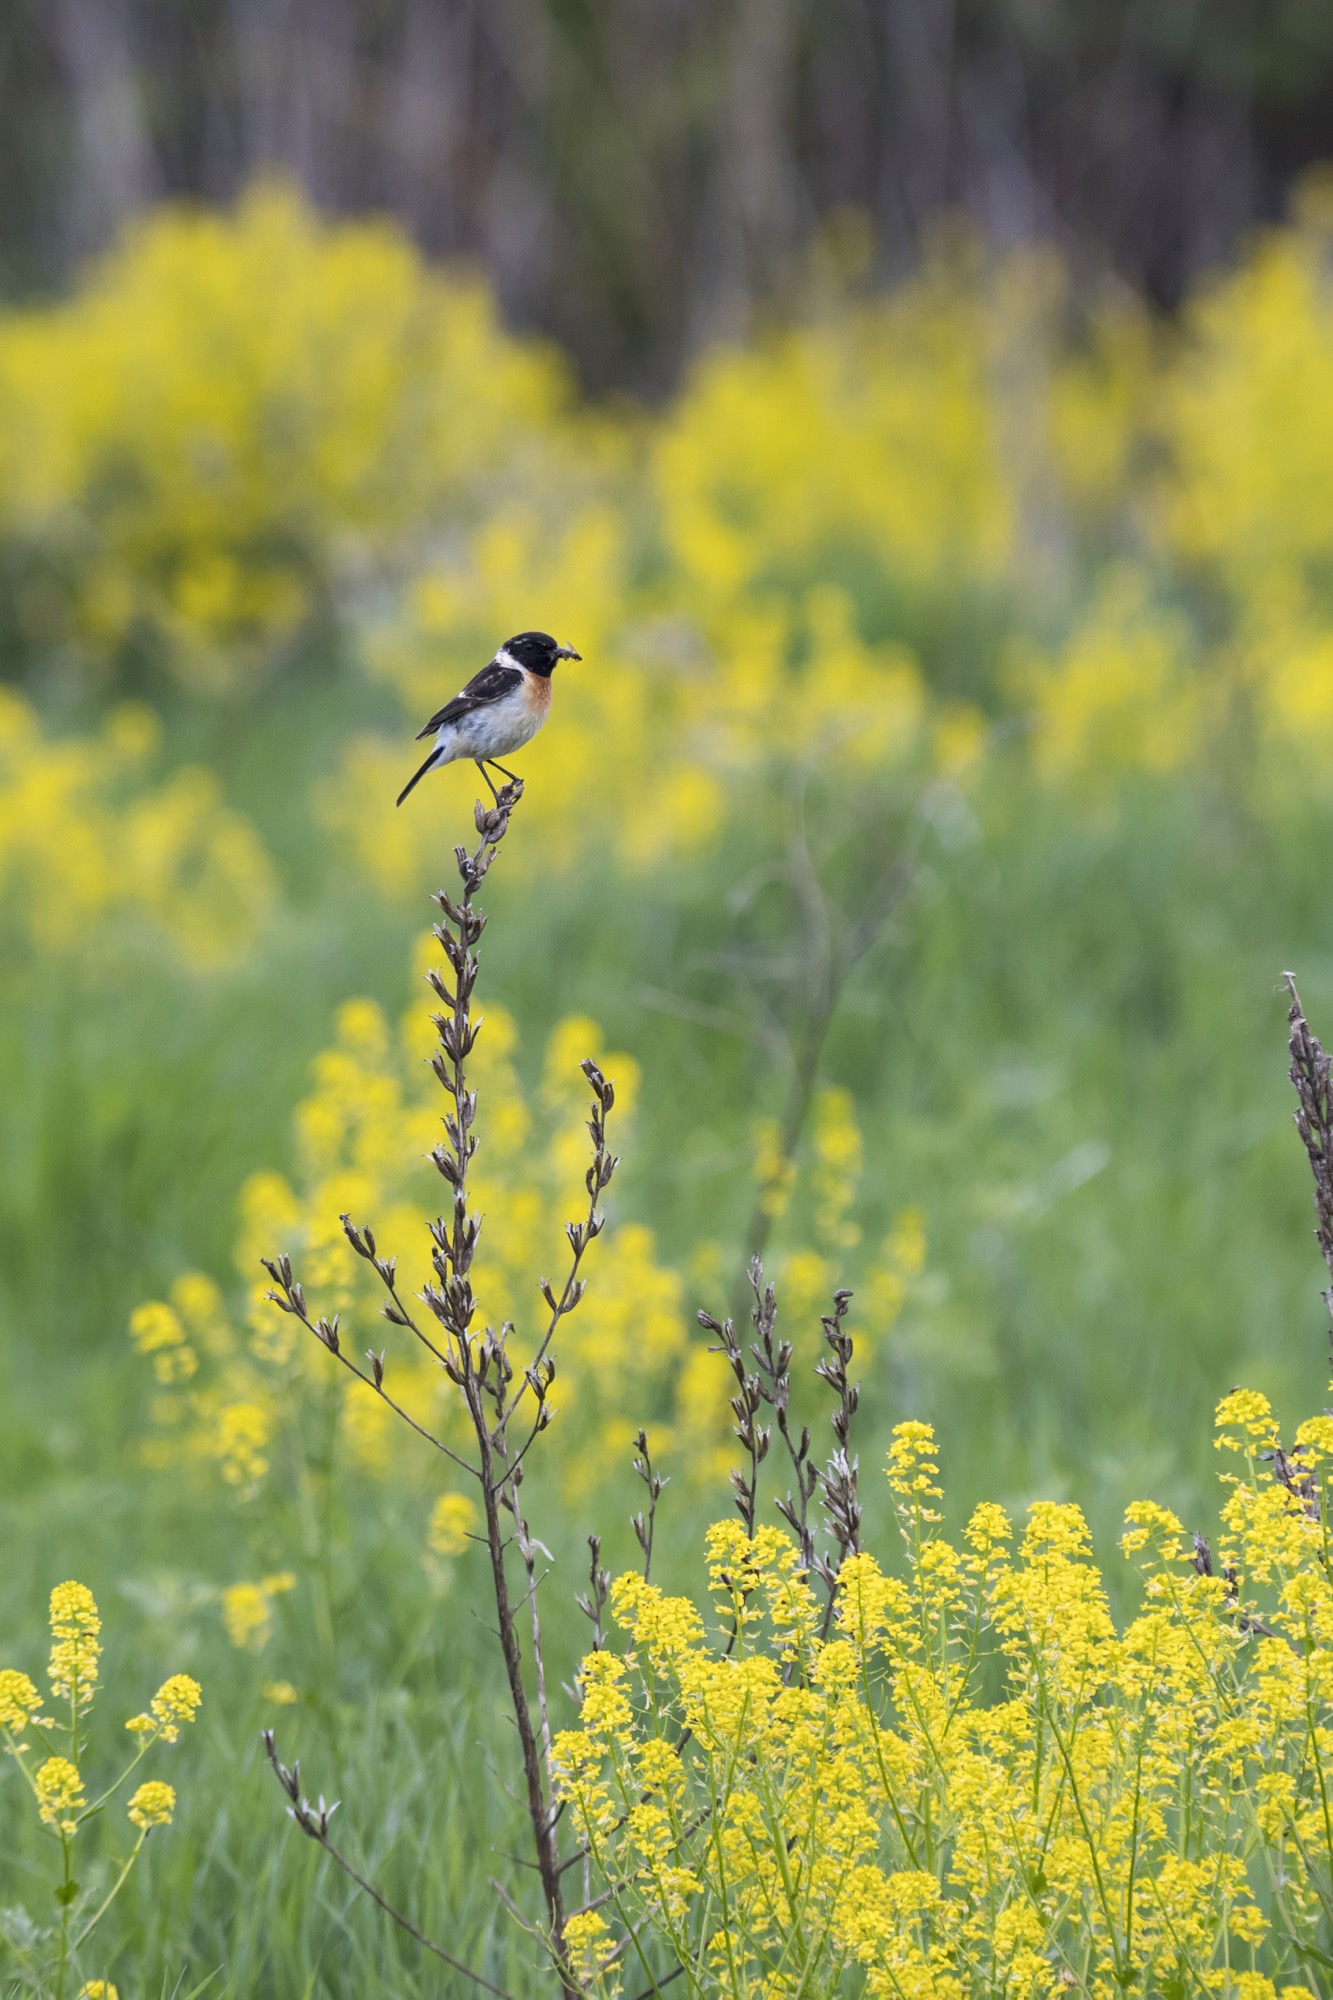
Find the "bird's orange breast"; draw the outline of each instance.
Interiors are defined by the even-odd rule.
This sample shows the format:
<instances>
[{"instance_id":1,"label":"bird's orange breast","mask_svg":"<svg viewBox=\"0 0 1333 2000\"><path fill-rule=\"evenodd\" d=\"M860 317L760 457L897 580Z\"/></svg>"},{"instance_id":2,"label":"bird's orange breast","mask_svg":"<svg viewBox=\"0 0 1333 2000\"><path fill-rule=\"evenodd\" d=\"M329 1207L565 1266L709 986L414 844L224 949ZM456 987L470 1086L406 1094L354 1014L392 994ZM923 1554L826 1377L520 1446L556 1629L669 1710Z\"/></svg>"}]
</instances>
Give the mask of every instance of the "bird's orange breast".
<instances>
[{"instance_id":1,"label":"bird's orange breast","mask_svg":"<svg viewBox=\"0 0 1333 2000\"><path fill-rule=\"evenodd\" d=\"M552 696L552 682L549 676L537 675L524 667L524 703L535 723L539 725L543 721L550 707Z\"/></svg>"}]
</instances>

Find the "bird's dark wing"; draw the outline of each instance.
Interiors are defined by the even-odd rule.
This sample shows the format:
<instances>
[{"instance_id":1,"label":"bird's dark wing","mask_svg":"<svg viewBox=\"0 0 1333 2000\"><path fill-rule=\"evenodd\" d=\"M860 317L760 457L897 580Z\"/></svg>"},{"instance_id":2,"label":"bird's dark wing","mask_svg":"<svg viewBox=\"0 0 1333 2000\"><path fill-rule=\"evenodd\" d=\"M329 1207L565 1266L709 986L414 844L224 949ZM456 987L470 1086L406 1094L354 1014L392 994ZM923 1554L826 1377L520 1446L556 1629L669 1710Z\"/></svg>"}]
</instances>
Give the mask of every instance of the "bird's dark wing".
<instances>
[{"instance_id":1,"label":"bird's dark wing","mask_svg":"<svg viewBox=\"0 0 1333 2000\"><path fill-rule=\"evenodd\" d=\"M525 676L520 668L493 660L472 678L461 692L452 698L430 718L418 735L417 740L423 740L445 725L501 699L522 685Z\"/></svg>"}]
</instances>

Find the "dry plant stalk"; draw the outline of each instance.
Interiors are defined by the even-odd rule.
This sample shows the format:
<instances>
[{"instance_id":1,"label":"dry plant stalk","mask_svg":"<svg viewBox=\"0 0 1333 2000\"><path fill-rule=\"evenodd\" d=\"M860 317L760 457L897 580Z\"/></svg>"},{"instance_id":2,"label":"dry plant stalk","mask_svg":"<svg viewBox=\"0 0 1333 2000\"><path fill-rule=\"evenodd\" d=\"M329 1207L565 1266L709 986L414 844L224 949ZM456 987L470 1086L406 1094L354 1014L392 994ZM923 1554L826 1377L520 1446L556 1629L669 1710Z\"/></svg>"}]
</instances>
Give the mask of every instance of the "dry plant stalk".
<instances>
[{"instance_id":1,"label":"dry plant stalk","mask_svg":"<svg viewBox=\"0 0 1333 2000\"><path fill-rule=\"evenodd\" d=\"M770 1450L772 1426L757 1421L762 1406L771 1407L796 1483L774 1504L794 1536L803 1571L818 1578L827 1592L825 1632L831 1619L839 1572L846 1558L860 1549L859 1461L848 1452L851 1425L859 1403L859 1386L848 1377L854 1342L843 1326L853 1294L842 1287L833 1294L833 1313L820 1317L827 1352L813 1371L839 1398L831 1420L836 1445L822 1473L812 1460L810 1430L803 1426L797 1438L790 1424L792 1342L777 1337L778 1310L775 1288L765 1281L760 1258L753 1257L746 1276L753 1300L750 1316L754 1336L748 1357L731 1317L721 1321L700 1310L699 1325L712 1334L737 1384L730 1406L736 1420L733 1432L746 1454L749 1464L730 1473L735 1503L748 1537L753 1539L757 1521L759 1470ZM833 1553L818 1549L808 1505L818 1491L834 1545Z\"/></svg>"},{"instance_id":2,"label":"dry plant stalk","mask_svg":"<svg viewBox=\"0 0 1333 2000\"><path fill-rule=\"evenodd\" d=\"M1333 1086L1330 1081L1331 1061L1309 1028L1292 973L1282 974L1291 1001L1288 1009L1290 1066L1289 1075L1299 1100L1293 1118L1306 1149L1315 1182L1316 1239L1332 1279L1333 1275ZM1333 1284L1322 1293L1333 1323Z\"/></svg>"},{"instance_id":3,"label":"dry plant stalk","mask_svg":"<svg viewBox=\"0 0 1333 2000\"><path fill-rule=\"evenodd\" d=\"M338 1320L313 1312L287 1255L265 1261L277 1307L295 1316L334 1358L419 1436L474 1479L479 1485L499 1640L523 1767L526 1807L544 1906L542 1926L527 1921L498 1882L493 1886L527 1930L541 1939L554 1960L564 1996L581 1993L564 1950L566 1912L557 1829L560 1812L551 1779L551 1730L539 1603L539 1551L520 1498L527 1455L555 1414L549 1397L556 1370L553 1344L560 1322L578 1306L586 1285L580 1271L588 1248L605 1227L600 1201L618 1165L606 1142L606 1121L614 1103L614 1087L590 1059L581 1065L591 1091L587 1211L566 1225L571 1259L560 1290L540 1281L548 1317L533 1360L519 1369L509 1355L511 1325L473 1331L476 1306L470 1275L482 1219L469 1209L467 1172L478 1145L476 1092L468 1087L466 1064L482 1026L470 1013L479 967L477 948L487 918L475 901L524 789L518 780L503 785L492 806L476 805L477 849L455 848L462 895L436 894L443 921L434 928L450 975L429 974L441 1011L432 1017L439 1040L431 1064L446 1097L445 1138L430 1155L450 1194L447 1213L431 1224L433 1280L421 1293L430 1318L415 1314L398 1289L395 1258L382 1255L371 1228L342 1217L344 1232L355 1253L373 1268L385 1292L382 1317L420 1342L459 1391L471 1429L472 1456L458 1452L411 1417L394 1397L385 1354L367 1351L363 1366L344 1346ZM272 1730L265 1744L296 1823L401 1926L428 1950L494 1994L501 1990L427 1937L352 1867L328 1837L332 1806L304 1798L298 1766L280 1762ZM652 1516L661 1488L640 1441L651 1505L643 1533L646 1563L651 1558ZM606 1588L593 1543L591 1615L597 1625ZM523 1576L517 1595L509 1564L515 1550ZM529 1635L526 1661L521 1626L526 1619Z\"/></svg>"}]
</instances>

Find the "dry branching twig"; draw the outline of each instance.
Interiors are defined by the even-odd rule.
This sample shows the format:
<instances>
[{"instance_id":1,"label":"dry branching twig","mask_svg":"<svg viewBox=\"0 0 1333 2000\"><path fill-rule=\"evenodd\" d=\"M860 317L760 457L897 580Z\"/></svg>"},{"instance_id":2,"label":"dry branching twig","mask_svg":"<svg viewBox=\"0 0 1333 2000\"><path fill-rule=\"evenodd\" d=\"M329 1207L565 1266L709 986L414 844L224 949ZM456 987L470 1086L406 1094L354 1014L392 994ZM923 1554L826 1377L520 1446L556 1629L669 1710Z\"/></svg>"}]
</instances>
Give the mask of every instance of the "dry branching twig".
<instances>
[{"instance_id":1,"label":"dry branching twig","mask_svg":"<svg viewBox=\"0 0 1333 2000\"><path fill-rule=\"evenodd\" d=\"M476 1305L470 1276L482 1221L469 1207L468 1172L478 1145L476 1093L468 1085L466 1064L481 1028L470 1011L479 968L477 948L486 920L474 898L497 853L523 789L515 780L474 813L481 844L472 852L455 848L462 895L437 894L443 921L434 930L449 972L428 975L441 1009L433 1018L439 1042L431 1063L447 1099L443 1139L430 1155L451 1196L447 1212L431 1224L433 1278L420 1295L430 1317L424 1321L403 1298L397 1286L395 1259L381 1255L372 1229L343 1216L344 1233L354 1252L373 1269L385 1294L381 1315L421 1344L461 1394L474 1452L466 1457L410 1416L391 1392L385 1355L368 1351L364 1369L345 1350L337 1319L313 1315L286 1255L265 1260L275 1305L298 1318L330 1355L382 1400L410 1429L478 1481L498 1636L520 1749L526 1806L545 1909L541 1929L522 1921L546 1942L568 2000L581 1990L567 1964L563 1941L566 1916L551 1769L552 1734L539 1603L541 1544L533 1534L520 1497L528 1454L555 1414L551 1393L557 1370L553 1344L561 1321L578 1306L586 1285L581 1273L587 1251L605 1227L600 1201L619 1164L607 1147L606 1122L615 1101L614 1087L590 1059L581 1066L591 1091L592 1160L586 1175L587 1210L566 1225L571 1260L558 1290L543 1278L539 1287L549 1315L531 1360L521 1367L511 1358L511 1325L473 1331ZM389 1915L428 1949L493 1993L499 1990L426 1937L351 1866L328 1839L328 1809L311 1807L300 1795L299 1767L279 1764L270 1733L265 1742L295 1820ZM599 1641L607 1581L593 1543L590 1612ZM662 1482L652 1473L641 1438L650 1497L644 1556L650 1560L653 1513ZM516 1597L509 1571L510 1551L516 1551L526 1581ZM525 1613L529 1633L526 1654L519 1624Z\"/></svg>"},{"instance_id":2,"label":"dry branching twig","mask_svg":"<svg viewBox=\"0 0 1333 2000\"><path fill-rule=\"evenodd\" d=\"M1329 1273L1333 1279L1333 1086L1330 1081L1331 1061L1308 1026L1292 973L1282 975L1291 1001L1288 1009L1290 1066L1289 1074L1298 1099L1294 1120L1307 1152L1315 1183L1316 1238ZM1333 1322L1333 1284L1323 1294Z\"/></svg>"}]
</instances>

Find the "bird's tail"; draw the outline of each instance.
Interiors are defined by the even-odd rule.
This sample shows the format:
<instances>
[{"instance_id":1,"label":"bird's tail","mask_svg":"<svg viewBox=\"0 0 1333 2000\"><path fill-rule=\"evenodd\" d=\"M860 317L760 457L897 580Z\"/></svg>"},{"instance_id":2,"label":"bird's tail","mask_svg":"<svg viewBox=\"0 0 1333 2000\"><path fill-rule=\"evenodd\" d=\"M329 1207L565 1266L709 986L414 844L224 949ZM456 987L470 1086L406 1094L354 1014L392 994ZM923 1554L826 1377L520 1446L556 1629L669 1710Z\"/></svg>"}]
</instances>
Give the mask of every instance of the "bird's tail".
<instances>
[{"instance_id":1,"label":"bird's tail","mask_svg":"<svg viewBox=\"0 0 1333 2000\"><path fill-rule=\"evenodd\" d=\"M409 780L397 799L396 804L400 806L422 778L440 759L440 750L436 747Z\"/></svg>"}]
</instances>

